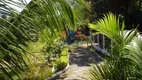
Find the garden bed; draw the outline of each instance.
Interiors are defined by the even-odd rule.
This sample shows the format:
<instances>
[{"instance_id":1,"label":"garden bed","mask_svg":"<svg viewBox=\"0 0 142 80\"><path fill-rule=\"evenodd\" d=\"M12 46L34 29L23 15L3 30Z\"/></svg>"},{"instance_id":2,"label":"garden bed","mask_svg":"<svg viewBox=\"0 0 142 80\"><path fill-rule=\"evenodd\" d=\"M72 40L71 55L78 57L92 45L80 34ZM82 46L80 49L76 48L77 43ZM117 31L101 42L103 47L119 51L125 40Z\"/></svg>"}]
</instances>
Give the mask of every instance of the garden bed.
<instances>
[{"instance_id":1,"label":"garden bed","mask_svg":"<svg viewBox=\"0 0 142 80\"><path fill-rule=\"evenodd\" d=\"M58 64L56 64L55 68L53 65L52 70L52 72L56 72L50 77L45 79L46 80L50 80L54 79L59 75L64 72L69 68L69 58L68 49L64 49L61 53L60 59L55 62ZM66 62L66 61L61 59L64 59L65 59L66 58L66 60L67 58L67 65ZM57 69L58 67L59 71L55 69L56 66ZM64 67L63 69L60 67ZM66 57L65 58L64 58L61 57ZM66 65L65 67L63 65ZM59 61L60 61L60 62L59 63Z\"/></svg>"}]
</instances>

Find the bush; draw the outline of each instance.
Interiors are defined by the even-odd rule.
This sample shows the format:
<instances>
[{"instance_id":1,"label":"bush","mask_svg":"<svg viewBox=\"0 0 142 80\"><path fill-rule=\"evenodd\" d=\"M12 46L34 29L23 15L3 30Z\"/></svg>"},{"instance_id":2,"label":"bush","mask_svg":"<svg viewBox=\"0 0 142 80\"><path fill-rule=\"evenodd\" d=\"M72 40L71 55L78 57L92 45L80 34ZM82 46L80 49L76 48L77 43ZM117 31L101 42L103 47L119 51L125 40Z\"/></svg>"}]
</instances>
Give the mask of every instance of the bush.
<instances>
[{"instance_id":1,"label":"bush","mask_svg":"<svg viewBox=\"0 0 142 80\"><path fill-rule=\"evenodd\" d=\"M67 64L67 60L62 60L63 58L62 59L58 59L55 64L55 72L57 72L65 68ZM65 59L65 58L64 57L64 59Z\"/></svg>"},{"instance_id":2,"label":"bush","mask_svg":"<svg viewBox=\"0 0 142 80\"><path fill-rule=\"evenodd\" d=\"M52 71L50 67L45 63L42 63L38 64L40 63L37 63L29 65L29 68L31 68L27 71L26 72L27 75L25 76L24 77L22 73L21 76L22 77L24 78L21 80L43 80L44 79L52 76Z\"/></svg>"},{"instance_id":3,"label":"bush","mask_svg":"<svg viewBox=\"0 0 142 80\"><path fill-rule=\"evenodd\" d=\"M68 55L67 57L68 51L67 47L66 49L65 47L61 53L61 54L60 58L56 60L55 65L55 72L59 71L63 69L67 66L68 60Z\"/></svg>"},{"instance_id":4,"label":"bush","mask_svg":"<svg viewBox=\"0 0 142 80\"><path fill-rule=\"evenodd\" d=\"M61 53L61 56L67 56L68 52L68 48L64 48Z\"/></svg>"}]
</instances>

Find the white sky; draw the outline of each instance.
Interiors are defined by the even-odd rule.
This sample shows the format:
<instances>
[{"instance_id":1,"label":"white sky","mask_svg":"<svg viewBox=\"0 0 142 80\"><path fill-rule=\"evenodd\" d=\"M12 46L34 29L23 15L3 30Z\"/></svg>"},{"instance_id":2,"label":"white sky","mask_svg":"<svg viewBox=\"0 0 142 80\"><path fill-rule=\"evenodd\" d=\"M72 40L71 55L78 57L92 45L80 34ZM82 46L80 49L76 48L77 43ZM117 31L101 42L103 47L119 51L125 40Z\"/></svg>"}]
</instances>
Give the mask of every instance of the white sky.
<instances>
[{"instance_id":1,"label":"white sky","mask_svg":"<svg viewBox=\"0 0 142 80\"><path fill-rule=\"evenodd\" d=\"M25 8L21 5L22 6L15 6L11 4L8 4L9 6L13 8L19 12L20 12ZM32 0L25 0L27 4ZM18 2L20 0L12 0Z\"/></svg>"},{"instance_id":2,"label":"white sky","mask_svg":"<svg viewBox=\"0 0 142 80\"><path fill-rule=\"evenodd\" d=\"M15 10L20 13L24 8L25 6L21 4L21 6L19 3L19 6L15 6L12 4L8 3L6 4ZM3 12L4 11L0 10L0 17L3 15L9 16L7 14L3 14ZM24 3L30 4L28 3L32 0L23 0L22 1L24 1ZM21 1L22 0L10 0L12 1L19 2ZM5 1L9 2L11 1L9 0L5 0ZM25 1L26 1L27 2L25 2ZM1 6L1 8L2 8L2 7Z\"/></svg>"},{"instance_id":3,"label":"white sky","mask_svg":"<svg viewBox=\"0 0 142 80\"><path fill-rule=\"evenodd\" d=\"M25 6L23 4L23 6L19 4L19 6L15 6L9 3L6 4L20 13L24 8ZM26 1L27 5L31 0L23 0L22 1ZM12 0L12 1L19 2L22 0ZM0 18L3 14L4 15L6 14L0 13ZM4 0L8 2L10 1L8 0ZM3 12L1 9L0 12L2 11ZM6 16L8 16L7 14ZM25 3L26 2L24 2L24 3Z\"/></svg>"}]
</instances>

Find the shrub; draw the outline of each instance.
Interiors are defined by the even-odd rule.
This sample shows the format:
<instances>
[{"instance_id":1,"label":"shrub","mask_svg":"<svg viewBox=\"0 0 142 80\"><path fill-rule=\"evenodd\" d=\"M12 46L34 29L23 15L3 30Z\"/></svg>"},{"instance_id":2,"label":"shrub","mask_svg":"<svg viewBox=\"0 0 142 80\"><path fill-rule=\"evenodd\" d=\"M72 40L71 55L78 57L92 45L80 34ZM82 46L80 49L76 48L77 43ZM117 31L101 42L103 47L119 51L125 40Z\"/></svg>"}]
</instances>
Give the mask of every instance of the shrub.
<instances>
[{"instance_id":1,"label":"shrub","mask_svg":"<svg viewBox=\"0 0 142 80\"><path fill-rule=\"evenodd\" d=\"M68 51L67 47L66 49L65 47L61 53L61 54L60 58L56 60L55 65L55 72L56 72L63 69L67 66L68 60L68 55L67 57Z\"/></svg>"},{"instance_id":2,"label":"shrub","mask_svg":"<svg viewBox=\"0 0 142 80\"><path fill-rule=\"evenodd\" d=\"M67 56L68 52L68 48L64 48L61 53L61 56Z\"/></svg>"}]
</instances>

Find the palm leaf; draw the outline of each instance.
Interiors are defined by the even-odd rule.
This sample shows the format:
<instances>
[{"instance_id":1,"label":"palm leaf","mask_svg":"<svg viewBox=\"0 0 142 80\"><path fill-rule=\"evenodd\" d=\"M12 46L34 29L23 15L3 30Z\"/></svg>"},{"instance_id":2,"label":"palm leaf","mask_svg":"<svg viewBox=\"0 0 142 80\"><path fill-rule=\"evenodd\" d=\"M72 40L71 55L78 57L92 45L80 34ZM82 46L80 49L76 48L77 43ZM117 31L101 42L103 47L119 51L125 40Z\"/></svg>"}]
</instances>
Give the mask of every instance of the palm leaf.
<instances>
[{"instance_id":1,"label":"palm leaf","mask_svg":"<svg viewBox=\"0 0 142 80\"><path fill-rule=\"evenodd\" d=\"M137 78L136 73L137 68L134 68L137 66L128 58L130 58L138 63L139 63L140 57L136 56L137 55L133 53L131 53L135 55L130 56L129 54L126 59L122 56L129 52L129 51L125 49L126 46L130 44L131 44L132 40L137 36L137 31L136 29L132 30L124 30L125 27L124 22L120 23L119 20L120 19L116 17L116 15L111 14L113 13L108 13L106 16L105 14L103 19L98 19L100 20L95 23L97 24L89 24L90 28L91 28L98 31L100 33L105 35L109 38L114 42L112 50L112 54L111 58L107 59L104 63L104 64L98 66L97 64L95 68L92 69L97 72L92 74L94 75L92 75L95 79L102 80L102 79L119 80L134 79L139 79L141 78ZM132 49L131 46L129 46L128 49ZM139 50L136 50L135 48L135 50L139 52ZM132 52L131 50L130 52ZM135 67L133 67L134 65ZM134 57L135 56L137 57ZM100 74L97 74L98 73Z\"/></svg>"},{"instance_id":2,"label":"palm leaf","mask_svg":"<svg viewBox=\"0 0 142 80\"><path fill-rule=\"evenodd\" d=\"M24 72L25 68L27 69L27 59L25 58L27 55L26 51L24 50L22 46L27 46L26 42L29 41L37 41L33 38L36 37L40 38L39 37L38 35L39 33L43 33L42 36L46 38L48 43L50 43L50 45L53 45L53 43L52 43L59 33L60 35L64 28L64 27L71 26L75 27L76 23L76 19L74 18L79 17L74 14L74 11L70 4L65 0L34 0L28 5L26 7L21 13L22 14L17 14L17 11L12 8L8 5L6 4L10 4L21 7L20 3L21 4L25 5L24 1L23 0L16 2L15 2L12 0L9 1L5 0L0 1L5 5L6 8L4 8L12 14L8 19L0 19L1 24L0 27L0 71L0 78L4 80L15 79L15 76L19 78L17 79L20 79L21 75L19 74ZM32 35L34 34L35 36L33 37ZM80 19L81 21L81 16Z\"/></svg>"},{"instance_id":3,"label":"palm leaf","mask_svg":"<svg viewBox=\"0 0 142 80\"><path fill-rule=\"evenodd\" d=\"M137 62L137 66L138 64L140 68L142 64L141 60L142 62L142 40L141 36L139 36L135 38L130 44L126 46L126 50L127 48L129 50L129 54L124 55L124 57L134 61L136 64Z\"/></svg>"}]
</instances>

